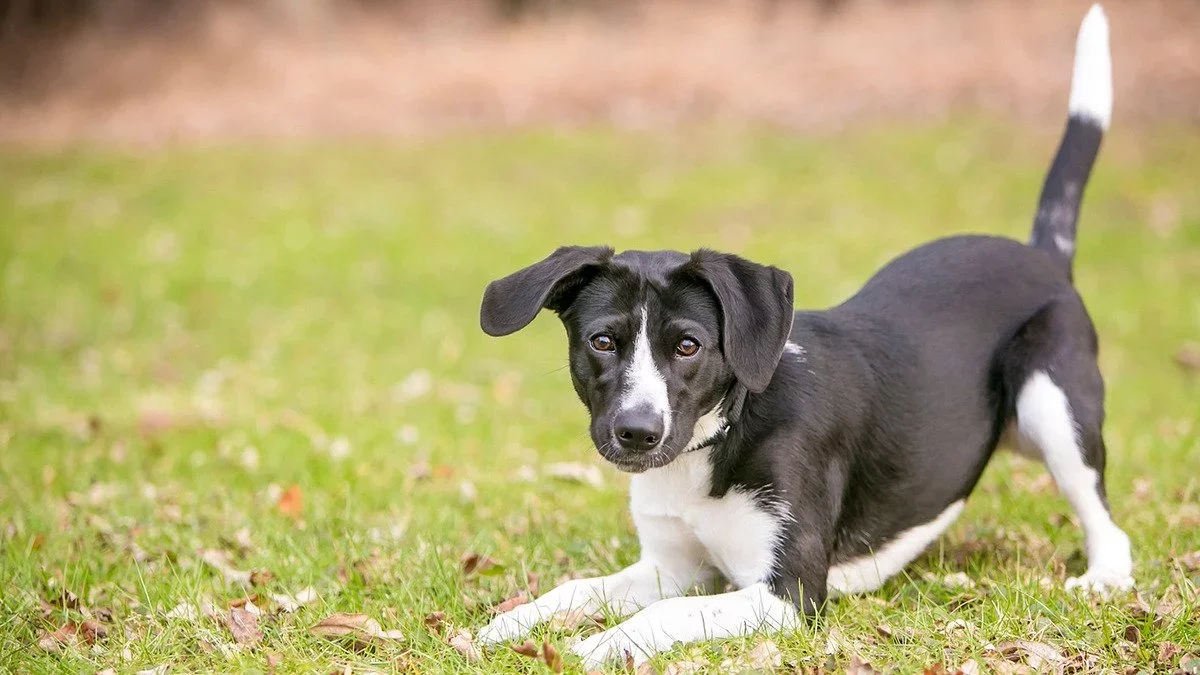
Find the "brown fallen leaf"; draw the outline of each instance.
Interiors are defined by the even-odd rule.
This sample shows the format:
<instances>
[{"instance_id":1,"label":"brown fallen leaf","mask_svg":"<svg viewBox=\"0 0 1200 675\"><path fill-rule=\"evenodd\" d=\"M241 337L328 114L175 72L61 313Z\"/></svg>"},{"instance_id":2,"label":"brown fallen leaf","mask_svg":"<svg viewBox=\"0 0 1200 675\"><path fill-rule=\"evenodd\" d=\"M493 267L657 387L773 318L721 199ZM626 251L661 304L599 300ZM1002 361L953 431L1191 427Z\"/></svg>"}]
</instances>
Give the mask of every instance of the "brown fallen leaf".
<instances>
[{"instance_id":1,"label":"brown fallen leaf","mask_svg":"<svg viewBox=\"0 0 1200 675\"><path fill-rule=\"evenodd\" d=\"M260 586L265 585L273 578L273 574L269 570L261 569L251 570L249 577L249 583L253 586Z\"/></svg>"},{"instance_id":2,"label":"brown fallen leaf","mask_svg":"<svg viewBox=\"0 0 1200 675\"><path fill-rule=\"evenodd\" d=\"M287 594L271 594L270 598L280 612L289 613L293 613L303 606L316 600L318 596L315 590L311 587L306 587L293 595Z\"/></svg>"},{"instance_id":3,"label":"brown fallen leaf","mask_svg":"<svg viewBox=\"0 0 1200 675\"><path fill-rule=\"evenodd\" d=\"M874 669L869 662L863 660L854 654L849 665L845 671L846 675L878 675L880 672Z\"/></svg>"},{"instance_id":4,"label":"brown fallen leaf","mask_svg":"<svg viewBox=\"0 0 1200 675\"><path fill-rule=\"evenodd\" d=\"M530 658L539 658L539 650L537 645L530 640L526 640L524 643L518 644L510 644L509 646L514 652Z\"/></svg>"},{"instance_id":5,"label":"brown fallen leaf","mask_svg":"<svg viewBox=\"0 0 1200 675\"><path fill-rule=\"evenodd\" d=\"M1022 662L1034 669L1039 670L1044 666L1051 667L1064 660L1058 649L1048 644L1025 640L1018 640L1002 643L997 646L997 650L1010 661L1018 663Z\"/></svg>"},{"instance_id":6,"label":"brown fallen leaf","mask_svg":"<svg viewBox=\"0 0 1200 675\"><path fill-rule=\"evenodd\" d=\"M53 632L44 631L40 637L37 644L39 648L46 652L57 653L61 651L64 646L71 646L76 643L78 634L78 625L74 622L68 622Z\"/></svg>"},{"instance_id":7,"label":"brown fallen leaf","mask_svg":"<svg viewBox=\"0 0 1200 675\"><path fill-rule=\"evenodd\" d=\"M680 661L669 663L663 671L663 675L694 675L705 672L711 668L712 664L702 661L691 660L687 661Z\"/></svg>"},{"instance_id":8,"label":"brown fallen leaf","mask_svg":"<svg viewBox=\"0 0 1200 675\"><path fill-rule=\"evenodd\" d=\"M383 630L378 621L365 614L356 614L336 613L327 617L309 630L314 635L328 639L338 639L345 638L357 645L361 646L371 643L381 643L389 641L397 641L405 639L401 631L395 630Z\"/></svg>"},{"instance_id":9,"label":"brown fallen leaf","mask_svg":"<svg viewBox=\"0 0 1200 675\"><path fill-rule=\"evenodd\" d=\"M78 635L86 645L91 645L108 636L108 629L103 625L93 620L85 620L78 625Z\"/></svg>"},{"instance_id":10,"label":"brown fallen leaf","mask_svg":"<svg viewBox=\"0 0 1200 675\"><path fill-rule=\"evenodd\" d=\"M243 608L235 607L230 610L225 622L236 643L244 645L250 645L257 644L264 636L258 626L258 618L256 614Z\"/></svg>"},{"instance_id":11,"label":"brown fallen leaf","mask_svg":"<svg viewBox=\"0 0 1200 675\"><path fill-rule=\"evenodd\" d=\"M1124 632L1125 640L1136 645L1141 643L1141 631L1137 626L1130 624L1125 627Z\"/></svg>"},{"instance_id":12,"label":"brown fallen leaf","mask_svg":"<svg viewBox=\"0 0 1200 675\"><path fill-rule=\"evenodd\" d=\"M744 670L768 670L782 667L782 655L776 644L769 639L756 646L744 657L743 661L745 666Z\"/></svg>"},{"instance_id":13,"label":"brown fallen leaf","mask_svg":"<svg viewBox=\"0 0 1200 675\"><path fill-rule=\"evenodd\" d=\"M943 663L938 662L926 667L923 670L923 675L947 675L946 669Z\"/></svg>"},{"instance_id":14,"label":"brown fallen leaf","mask_svg":"<svg viewBox=\"0 0 1200 675\"><path fill-rule=\"evenodd\" d=\"M501 567L499 562L485 555L482 555L475 552L466 552L460 559L461 568L464 575L469 576L476 574L487 574L494 571Z\"/></svg>"},{"instance_id":15,"label":"brown fallen leaf","mask_svg":"<svg viewBox=\"0 0 1200 675\"><path fill-rule=\"evenodd\" d=\"M55 606L63 609L72 610L80 610L81 604L77 595L68 590L64 589L50 602Z\"/></svg>"},{"instance_id":16,"label":"brown fallen leaf","mask_svg":"<svg viewBox=\"0 0 1200 675\"><path fill-rule=\"evenodd\" d=\"M482 657L478 649L474 643L472 635L467 630L460 630L448 638L447 643L466 658L468 662L477 663L481 661Z\"/></svg>"},{"instance_id":17,"label":"brown fallen leaf","mask_svg":"<svg viewBox=\"0 0 1200 675\"><path fill-rule=\"evenodd\" d=\"M1200 571L1200 549L1177 557L1176 560L1184 569L1190 572Z\"/></svg>"},{"instance_id":18,"label":"brown fallen leaf","mask_svg":"<svg viewBox=\"0 0 1200 675\"><path fill-rule=\"evenodd\" d=\"M1158 643L1156 661L1161 665L1168 665L1172 663L1180 651L1179 647L1175 644L1168 641Z\"/></svg>"},{"instance_id":19,"label":"brown fallen leaf","mask_svg":"<svg viewBox=\"0 0 1200 675\"><path fill-rule=\"evenodd\" d=\"M294 519L299 519L303 514L303 497L301 489L298 485L293 484L284 491L280 496L276 504L279 511L284 515Z\"/></svg>"},{"instance_id":20,"label":"brown fallen leaf","mask_svg":"<svg viewBox=\"0 0 1200 675\"><path fill-rule=\"evenodd\" d=\"M450 478L454 475L455 471L453 467L446 465L437 465L432 468L432 473L433 477L441 479L446 479Z\"/></svg>"},{"instance_id":21,"label":"brown fallen leaf","mask_svg":"<svg viewBox=\"0 0 1200 675\"><path fill-rule=\"evenodd\" d=\"M542 655L543 660L550 669L555 673L561 673L563 670L563 660L561 656L549 641L544 641Z\"/></svg>"},{"instance_id":22,"label":"brown fallen leaf","mask_svg":"<svg viewBox=\"0 0 1200 675\"><path fill-rule=\"evenodd\" d=\"M441 633L446 623L446 616L444 612L440 611L435 611L425 616L424 622L429 631L435 633Z\"/></svg>"},{"instance_id":23,"label":"brown fallen leaf","mask_svg":"<svg viewBox=\"0 0 1200 675\"><path fill-rule=\"evenodd\" d=\"M968 660L960 665L955 675L979 675L980 671L978 663L974 660Z\"/></svg>"},{"instance_id":24,"label":"brown fallen leaf","mask_svg":"<svg viewBox=\"0 0 1200 675\"><path fill-rule=\"evenodd\" d=\"M529 598L527 594L523 592L519 592L513 596L503 601L492 608L491 612L495 614L499 614L507 612L518 606L525 604L529 602Z\"/></svg>"},{"instance_id":25,"label":"brown fallen leaf","mask_svg":"<svg viewBox=\"0 0 1200 675\"><path fill-rule=\"evenodd\" d=\"M266 660L268 674L273 674L281 664L283 660L283 656L278 653L272 653L267 655Z\"/></svg>"}]
</instances>

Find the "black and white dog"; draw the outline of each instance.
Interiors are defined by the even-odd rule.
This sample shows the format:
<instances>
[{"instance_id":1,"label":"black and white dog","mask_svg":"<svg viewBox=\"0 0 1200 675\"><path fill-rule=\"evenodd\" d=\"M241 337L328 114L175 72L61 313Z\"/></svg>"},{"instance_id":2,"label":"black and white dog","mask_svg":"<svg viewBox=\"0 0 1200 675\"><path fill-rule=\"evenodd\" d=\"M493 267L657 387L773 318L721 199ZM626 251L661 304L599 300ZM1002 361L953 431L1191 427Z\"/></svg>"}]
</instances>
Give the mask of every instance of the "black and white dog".
<instances>
[{"instance_id":1,"label":"black and white dog","mask_svg":"<svg viewBox=\"0 0 1200 675\"><path fill-rule=\"evenodd\" d=\"M1010 437L1022 453L1041 459L1078 515L1086 540L1089 568L1066 586L1104 592L1133 586L1129 538L1110 518L1104 484L1104 389L1097 363L1097 336L1071 275L1081 195L1110 120L1112 94L1107 20L1096 5L1080 27L1066 133L1045 182L1029 245L990 236L957 236L926 244L890 262L850 299L828 310L793 312L793 278L782 270L717 252L623 252L601 247L568 247L487 287L481 307L481 328L491 336L509 335L530 323L543 307L557 312L567 328L571 381L591 416L590 433L602 457L632 475L631 508L641 546L641 560L610 576L571 581L494 619L478 636L485 645L516 639L560 611L610 609L633 617L572 647L590 665L631 654L638 662L679 642L745 635L760 629L795 626L833 595L874 590L914 559L955 520L997 446ZM710 591L721 576L739 590L715 595L688 595L695 588Z\"/></svg>"}]
</instances>

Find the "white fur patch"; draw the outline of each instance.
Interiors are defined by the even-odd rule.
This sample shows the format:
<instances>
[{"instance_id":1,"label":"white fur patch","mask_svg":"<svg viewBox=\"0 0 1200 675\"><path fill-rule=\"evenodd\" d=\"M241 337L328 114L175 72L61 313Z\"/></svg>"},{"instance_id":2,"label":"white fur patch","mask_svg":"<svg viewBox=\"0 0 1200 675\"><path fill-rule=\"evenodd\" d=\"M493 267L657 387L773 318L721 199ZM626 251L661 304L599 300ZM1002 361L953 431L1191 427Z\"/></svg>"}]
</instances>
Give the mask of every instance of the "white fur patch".
<instances>
[{"instance_id":1,"label":"white fur patch","mask_svg":"<svg viewBox=\"0 0 1200 675\"><path fill-rule=\"evenodd\" d=\"M692 435L683 452L689 452L698 448L704 443L715 436L727 427L727 423L721 412L724 403L723 399L712 409L699 418L694 426Z\"/></svg>"},{"instance_id":2,"label":"white fur patch","mask_svg":"<svg viewBox=\"0 0 1200 675\"><path fill-rule=\"evenodd\" d=\"M642 406L648 406L663 418L663 439L669 435L671 428L671 415L667 385L664 377L655 364L648 335L647 309L643 306L641 310L641 322L635 342L632 360L625 373L624 388L619 407L622 411Z\"/></svg>"},{"instance_id":3,"label":"white fur patch","mask_svg":"<svg viewBox=\"0 0 1200 675\"><path fill-rule=\"evenodd\" d=\"M710 497L711 467L707 453L697 452L682 455L666 466L635 475L631 480L631 508L644 551L652 552L661 548L678 549L678 542L694 542L704 564L714 567L740 589L769 578L775 562L786 516L786 509L764 509L753 495L734 488L720 498Z\"/></svg>"},{"instance_id":4,"label":"white fur patch","mask_svg":"<svg viewBox=\"0 0 1200 675\"><path fill-rule=\"evenodd\" d=\"M1075 424L1066 395L1045 372L1035 372L1020 390L1017 402L1017 424L1021 439L1039 453L1062 493L1076 511L1085 534L1088 557L1088 568L1084 576L1068 581L1068 588L1080 587L1102 592L1133 587L1129 537L1113 522L1098 492L1099 474L1084 462Z\"/></svg>"},{"instance_id":5,"label":"white fur patch","mask_svg":"<svg viewBox=\"0 0 1200 675\"><path fill-rule=\"evenodd\" d=\"M655 603L613 628L588 638L573 647L572 651L582 657L586 668L597 668L610 661L623 659L627 652L637 665L657 653L669 649L677 642L688 643L705 640L744 636L764 630L791 629L798 625L798 614L792 604L775 596L765 583L757 583L737 591L709 596L672 598Z\"/></svg>"},{"instance_id":6,"label":"white fur patch","mask_svg":"<svg viewBox=\"0 0 1200 675\"><path fill-rule=\"evenodd\" d=\"M784 353L794 356L801 362L806 362L806 351L804 347L794 342L789 341L785 343Z\"/></svg>"},{"instance_id":7,"label":"white fur patch","mask_svg":"<svg viewBox=\"0 0 1200 675\"><path fill-rule=\"evenodd\" d=\"M827 587L831 593L846 594L865 592L877 589L889 578L899 572L922 552L953 523L966 505L963 499L951 504L932 521L906 530L897 536L872 555L864 556L833 567L829 571Z\"/></svg>"},{"instance_id":8,"label":"white fur patch","mask_svg":"<svg viewBox=\"0 0 1200 675\"><path fill-rule=\"evenodd\" d=\"M1078 35L1069 107L1070 114L1090 119L1106 130L1111 122L1113 98L1111 57L1109 43L1109 29L1106 17L1100 5L1096 3L1084 18Z\"/></svg>"}]
</instances>

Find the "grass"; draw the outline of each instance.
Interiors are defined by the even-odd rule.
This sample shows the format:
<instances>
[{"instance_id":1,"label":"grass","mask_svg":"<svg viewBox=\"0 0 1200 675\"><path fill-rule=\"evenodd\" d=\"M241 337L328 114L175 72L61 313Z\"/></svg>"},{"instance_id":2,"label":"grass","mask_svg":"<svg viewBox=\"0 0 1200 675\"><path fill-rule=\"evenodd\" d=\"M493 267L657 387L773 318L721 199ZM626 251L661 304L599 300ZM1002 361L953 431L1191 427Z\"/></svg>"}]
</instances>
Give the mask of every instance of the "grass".
<instances>
[{"instance_id":1,"label":"grass","mask_svg":"<svg viewBox=\"0 0 1200 675\"><path fill-rule=\"evenodd\" d=\"M538 575L543 593L566 573L609 573L637 557L621 474L602 466L603 485L519 477L561 460L600 466L567 376L561 330L551 315L506 340L487 339L476 326L484 284L567 243L731 250L793 271L800 306L822 307L845 297L889 257L934 236L972 230L1024 238L1055 137L1000 125L965 121L936 129L861 129L826 138L798 138L767 130L689 129L669 137L586 132L461 137L418 144L344 144L176 149L137 154L95 149L43 154L7 151L0 166L0 672L133 671L169 663L177 672L266 670L269 660L281 671L537 672L546 666L504 650L471 664L423 619L442 610L451 630L481 628L491 607ZM1200 335L1200 141L1189 129L1116 135L1105 149L1086 200L1076 275L1099 328L1108 392L1109 489L1117 520L1132 535L1141 596L1162 615L1131 610L1128 598L1097 604L1062 593L1062 580L1082 567L1080 533L1040 467L1005 455L994 462L959 522L927 555L878 592L834 603L821 627L775 638L788 664L841 669L857 655L882 670L910 672L935 663L1000 662L988 646L1019 639L1041 642L1090 669L1172 669L1180 657L1158 659L1161 642L1200 651L1198 573L1178 557L1200 548L1200 381L1172 357ZM311 585L319 597L294 613L267 612L257 646L237 646L223 622L166 617L180 603L226 605L235 598L296 592ZM333 612L363 612L406 638L356 650L307 630ZM717 669L764 638L679 648L653 663L699 658ZM108 636L48 651L37 646L46 632L87 617L99 618ZM199 558L204 550L227 551L233 568L273 573L232 581ZM502 563L487 574L463 577L459 559L474 551ZM564 652L568 634L542 633Z\"/></svg>"}]
</instances>

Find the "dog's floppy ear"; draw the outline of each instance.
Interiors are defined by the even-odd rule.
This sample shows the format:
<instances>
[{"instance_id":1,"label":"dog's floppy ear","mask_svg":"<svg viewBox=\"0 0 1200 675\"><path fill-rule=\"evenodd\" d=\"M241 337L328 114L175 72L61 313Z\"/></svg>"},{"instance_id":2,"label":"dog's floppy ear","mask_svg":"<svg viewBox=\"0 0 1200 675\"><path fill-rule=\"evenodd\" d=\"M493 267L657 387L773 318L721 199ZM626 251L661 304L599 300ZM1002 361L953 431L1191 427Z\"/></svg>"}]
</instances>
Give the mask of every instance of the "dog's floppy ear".
<instances>
[{"instance_id":1,"label":"dog's floppy ear","mask_svg":"<svg viewBox=\"0 0 1200 675\"><path fill-rule=\"evenodd\" d=\"M480 311L480 324L484 332L492 336L508 335L528 325L543 307L558 312L566 308L593 272L613 255L613 249L606 247L572 247L561 247L543 260L503 278L490 283L485 290Z\"/></svg>"},{"instance_id":2,"label":"dog's floppy ear","mask_svg":"<svg viewBox=\"0 0 1200 675\"><path fill-rule=\"evenodd\" d=\"M794 316L792 275L780 269L754 263L734 255L701 250L694 253L686 269L711 287L718 300L722 314L722 350L738 381L751 392L760 393L767 387L780 360L792 327Z\"/></svg>"}]
</instances>

